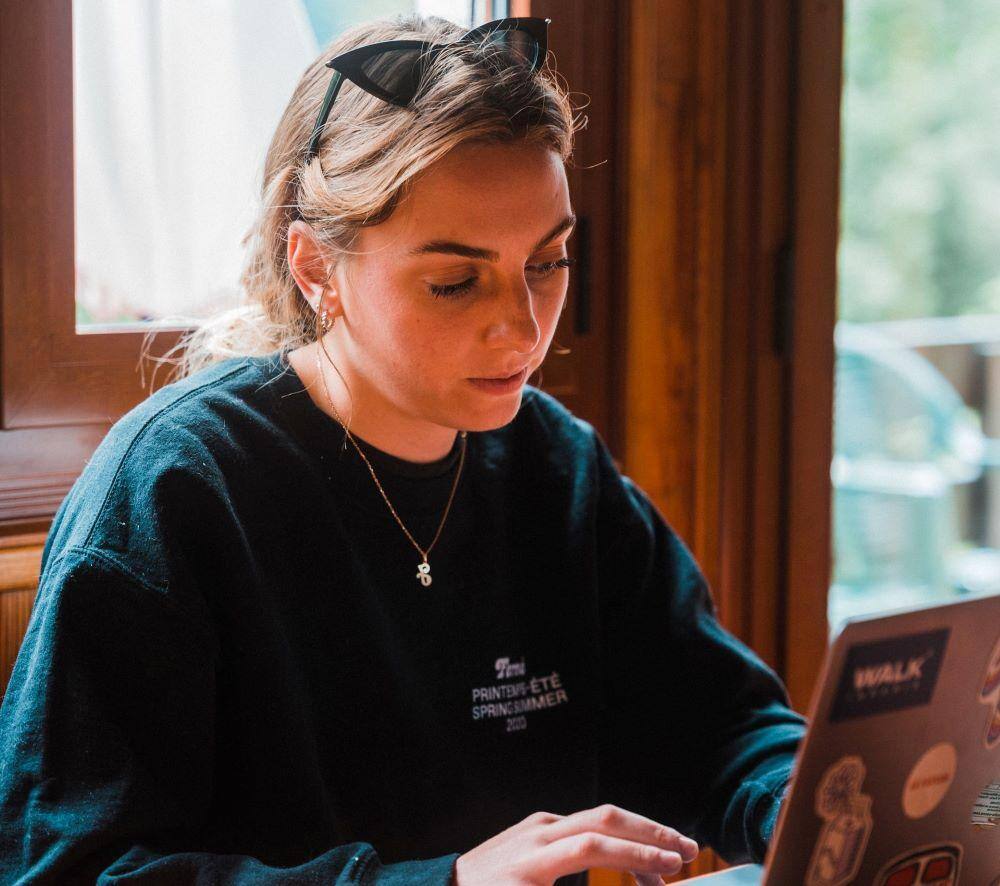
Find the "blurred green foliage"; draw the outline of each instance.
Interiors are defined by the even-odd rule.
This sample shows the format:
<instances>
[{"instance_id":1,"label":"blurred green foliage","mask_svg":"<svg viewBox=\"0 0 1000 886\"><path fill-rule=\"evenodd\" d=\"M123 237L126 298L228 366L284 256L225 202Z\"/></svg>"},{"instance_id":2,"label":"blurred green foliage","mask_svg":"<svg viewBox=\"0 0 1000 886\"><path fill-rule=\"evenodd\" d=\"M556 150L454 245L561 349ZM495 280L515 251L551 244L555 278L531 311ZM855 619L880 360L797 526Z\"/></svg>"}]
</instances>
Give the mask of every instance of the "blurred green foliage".
<instances>
[{"instance_id":1,"label":"blurred green foliage","mask_svg":"<svg viewBox=\"0 0 1000 886\"><path fill-rule=\"evenodd\" d=\"M1000 2L996 0L848 0L846 8L842 130L841 224L838 264L839 316L845 320L864 321L1000 312Z\"/></svg>"}]
</instances>

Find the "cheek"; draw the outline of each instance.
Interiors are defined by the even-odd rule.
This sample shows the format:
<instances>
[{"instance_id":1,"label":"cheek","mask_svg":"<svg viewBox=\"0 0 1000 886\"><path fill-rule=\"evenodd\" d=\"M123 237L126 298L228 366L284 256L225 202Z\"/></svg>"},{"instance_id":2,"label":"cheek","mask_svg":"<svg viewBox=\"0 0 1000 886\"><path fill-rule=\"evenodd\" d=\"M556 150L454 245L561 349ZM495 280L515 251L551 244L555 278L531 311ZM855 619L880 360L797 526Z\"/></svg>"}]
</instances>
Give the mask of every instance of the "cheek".
<instances>
[{"instance_id":1,"label":"cheek","mask_svg":"<svg viewBox=\"0 0 1000 886\"><path fill-rule=\"evenodd\" d=\"M460 322L438 317L432 307L421 312L416 305L412 293L400 293L400 300L408 297L410 305L404 310L394 308L376 320L374 333L377 337L384 362L400 377L414 384L442 375L450 375L454 366L461 361L464 350L468 345L468 330Z\"/></svg>"}]
</instances>

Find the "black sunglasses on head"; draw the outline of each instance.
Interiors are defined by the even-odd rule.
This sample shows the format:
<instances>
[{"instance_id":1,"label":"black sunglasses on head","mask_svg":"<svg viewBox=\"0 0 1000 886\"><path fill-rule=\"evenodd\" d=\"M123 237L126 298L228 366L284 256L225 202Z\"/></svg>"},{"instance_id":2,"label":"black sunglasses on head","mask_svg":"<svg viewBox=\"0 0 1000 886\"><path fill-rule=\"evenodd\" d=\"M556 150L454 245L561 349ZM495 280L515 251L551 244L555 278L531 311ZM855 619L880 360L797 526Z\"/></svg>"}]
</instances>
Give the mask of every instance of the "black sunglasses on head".
<instances>
[{"instance_id":1,"label":"black sunglasses on head","mask_svg":"<svg viewBox=\"0 0 1000 886\"><path fill-rule=\"evenodd\" d=\"M533 72L543 65L547 51L547 30L551 19L534 17L514 17L496 20L476 27L464 34L455 43L439 44L417 40L401 40L385 41L354 48L333 58L325 65L335 70L308 147L307 161L317 154L323 128L342 83L345 78L376 97L399 106L408 106L416 93L424 73L440 52L445 48L478 43L491 60L498 60L505 65L522 65Z\"/></svg>"}]
</instances>

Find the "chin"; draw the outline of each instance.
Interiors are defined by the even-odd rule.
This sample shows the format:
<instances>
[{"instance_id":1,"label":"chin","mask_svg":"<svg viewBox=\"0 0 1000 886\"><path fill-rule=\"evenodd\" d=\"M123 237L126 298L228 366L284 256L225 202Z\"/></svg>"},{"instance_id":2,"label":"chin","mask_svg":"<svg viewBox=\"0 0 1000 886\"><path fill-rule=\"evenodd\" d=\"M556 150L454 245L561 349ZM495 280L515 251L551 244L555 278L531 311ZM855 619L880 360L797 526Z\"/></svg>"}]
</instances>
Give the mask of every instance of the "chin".
<instances>
[{"instance_id":1,"label":"chin","mask_svg":"<svg viewBox=\"0 0 1000 886\"><path fill-rule=\"evenodd\" d=\"M520 409L525 391L523 385L520 391L501 398L497 396L494 403L482 405L477 409L469 409L461 427L470 432L495 430L505 426L514 420Z\"/></svg>"}]
</instances>

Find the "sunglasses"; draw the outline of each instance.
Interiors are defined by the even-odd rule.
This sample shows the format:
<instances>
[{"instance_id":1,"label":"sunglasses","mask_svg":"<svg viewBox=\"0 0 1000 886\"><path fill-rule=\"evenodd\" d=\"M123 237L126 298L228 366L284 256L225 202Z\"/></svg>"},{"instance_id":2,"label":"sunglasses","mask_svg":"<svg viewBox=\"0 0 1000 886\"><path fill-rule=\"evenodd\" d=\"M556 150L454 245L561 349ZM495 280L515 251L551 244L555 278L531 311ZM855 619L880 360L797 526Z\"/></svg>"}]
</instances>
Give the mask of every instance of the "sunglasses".
<instances>
[{"instance_id":1,"label":"sunglasses","mask_svg":"<svg viewBox=\"0 0 1000 886\"><path fill-rule=\"evenodd\" d=\"M536 71L545 61L547 50L547 32L551 19L535 17L513 17L492 21L476 27L464 34L454 43L438 44L417 40L401 40L385 41L354 48L333 58L326 65L335 71L324 99L309 145L306 161L317 155L322 131L344 79L348 79L367 92L387 102L403 107L409 105L418 89L423 75L441 51L447 48L475 44L487 52L484 58L504 66L523 66L530 72Z\"/></svg>"}]
</instances>

